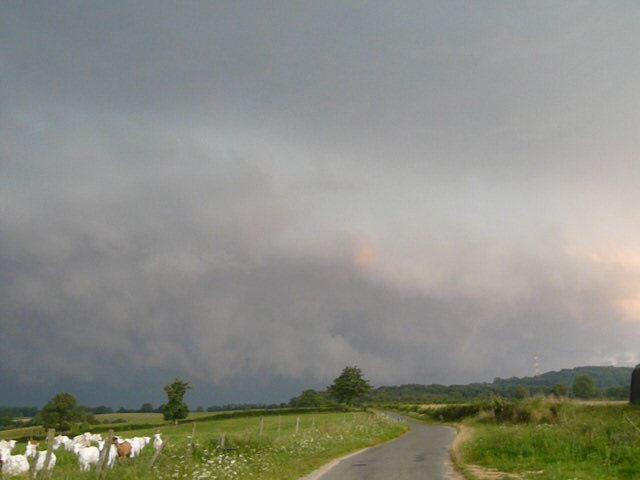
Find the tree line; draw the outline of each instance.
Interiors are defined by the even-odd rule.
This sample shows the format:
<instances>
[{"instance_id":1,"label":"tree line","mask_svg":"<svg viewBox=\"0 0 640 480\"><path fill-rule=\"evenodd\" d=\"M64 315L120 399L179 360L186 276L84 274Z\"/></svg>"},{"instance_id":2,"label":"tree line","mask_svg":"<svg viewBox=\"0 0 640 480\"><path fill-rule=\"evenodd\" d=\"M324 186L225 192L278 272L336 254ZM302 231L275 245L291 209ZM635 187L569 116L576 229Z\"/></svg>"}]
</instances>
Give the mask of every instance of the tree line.
<instances>
[{"instance_id":1,"label":"tree line","mask_svg":"<svg viewBox=\"0 0 640 480\"><path fill-rule=\"evenodd\" d=\"M598 398L625 400L629 398L629 381L632 369L624 367L581 367L546 373L535 377L501 379L497 378L491 383L474 383L466 385L423 385L415 384L396 386L383 386L374 389L357 366L347 366L324 391L308 389L290 400L288 405L295 408L306 407L327 407L343 404L349 406L357 404L406 403L438 403L455 402L494 397L518 399L536 395L548 395L589 399ZM29 423L19 419L19 426L42 425L62 431L70 429L71 425L100 423L94 417L99 414L140 412L145 413L162 413L166 421L187 418L189 410L184 400L185 393L192 388L190 383L177 378L171 383L164 386L168 401L155 409L151 403L144 403L137 411L121 407L116 411L107 406L89 407L79 405L74 396L64 391L54 397L39 411L34 407L0 407L0 428L11 428L18 425L16 418L33 417ZM287 405L237 404L206 408L209 412L258 408L281 408ZM204 411L203 407L198 407L198 411Z\"/></svg>"},{"instance_id":2,"label":"tree line","mask_svg":"<svg viewBox=\"0 0 640 480\"><path fill-rule=\"evenodd\" d=\"M629 388L632 369L627 367L590 367L586 366L545 373L534 377L514 377L505 379L495 378L493 382L473 383L465 385L411 384L396 386L383 386L371 389L359 398L359 402L367 404L402 403L451 403L490 398L496 396L508 399L519 399L539 395L588 399L598 398L616 400L627 400L629 396ZM290 407L305 407L326 406L334 404L339 400L328 389L320 391L308 389L290 400Z\"/></svg>"},{"instance_id":3,"label":"tree line","mask_svg":"<svg viewBox=\"0 0 640 480\"><path fill-rule=\"evenodd\" d=\"M0 407L0 428L12 428L17 426L16 417L32 417L28 422L20 421L19 426L36 426L41 425L47 428L55 428L58 432L70 431L75 427L85 431L89 425L101 423L96 420L94 415L108 413L128 413L132 411L122 408L116 412L111 407L103 406L90 408L80 405L75 397L67 392L60 392L48 401L40 411L35 407ZM189 383L176 378L172 383L165 385L164 389L167 395L167 402L159 408L163 414L165 420L178 420L188 417L189 410L184 400L185 393L193 387ZM150 403L145 403L137 412L151 412L155 411Z\"/></svg>"}]
</instances>

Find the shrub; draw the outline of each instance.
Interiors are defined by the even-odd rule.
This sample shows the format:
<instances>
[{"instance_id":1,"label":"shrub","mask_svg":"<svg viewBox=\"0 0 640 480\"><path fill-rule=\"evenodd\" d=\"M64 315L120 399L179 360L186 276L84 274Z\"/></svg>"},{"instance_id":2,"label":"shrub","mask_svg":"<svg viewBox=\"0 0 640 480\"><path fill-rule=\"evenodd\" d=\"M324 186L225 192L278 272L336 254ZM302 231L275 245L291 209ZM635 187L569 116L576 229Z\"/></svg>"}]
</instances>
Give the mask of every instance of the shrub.
<instances>
[{"instance_id":1,"label":"shrub","mask_svg":"<svg viewBox=\"0 0 640 480\"><path fill-rule=\"evenodd\" d=\"M532 423L536 424L553 423L557 421L558 415L561 408L560 404L552 403L541 397L518 401L507 401L501 397L495 396L482 409L491 412L492 416L484 416L484 420L489 420L499 424L507 423L516 424L525 424Z\"/></svg>"},{"instance_id":2,"label":"shrub","mask_svg":"<svg viewBox=\"0 0 640 480\"><path fill-rule=\"evenodd\" d=\"M430 410L429 414L433 419L448 422L459 421L465 418L475 416L481 411L481 405L477 403L474 404L470 404L448 405L436 408Z\"/></svg>"}]
</instances>

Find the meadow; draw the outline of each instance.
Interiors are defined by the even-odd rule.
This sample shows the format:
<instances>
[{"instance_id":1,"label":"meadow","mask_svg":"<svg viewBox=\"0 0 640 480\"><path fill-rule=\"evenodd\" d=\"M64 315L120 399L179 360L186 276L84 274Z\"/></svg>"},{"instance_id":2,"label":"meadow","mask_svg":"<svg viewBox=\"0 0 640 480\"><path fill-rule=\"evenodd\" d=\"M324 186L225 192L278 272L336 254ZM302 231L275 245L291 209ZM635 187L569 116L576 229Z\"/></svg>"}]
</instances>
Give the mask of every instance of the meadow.
<instances>
[{"instance_id":1,"label":"meadow","mask_svg":"<svg viewBox=\"0 0 640 480\"><path fill-rule=\"evenodd\" d=\"M486 402L444 406L422 406L408 408L412 415L431 421L457 422L460 434L453 452L454 461L469 480L497 479L529 480L603 480L640 478L640 408L624 402L575 402L567 400L552 400L538 397L520 401L491 400Z\"/></svg>"},{"instance_id":2,"label":"meadow","mask_svg":"<svg viewBox=\"0 0 640 480\"><path fill-rule=\"evenodd\" d=\"M123 437L150 436L159 431L168 443L152 467L151 463L155 450L149 445L140 457L119 462L114 469L106 471L101 478L130 480L145 479L251 479L274 480L298 479L338 456L397 437L406 431L406 425L372 412L315 413L245 417L203 421L174 425L160 424L156 427L119 432L115 426L114 433ZM81 473L75 455L58 449L58 462L51 476L53 480L96 478L95 472ZM25 449L23 444L16 449L16 454Z\"/></svg>"}]
</instances>

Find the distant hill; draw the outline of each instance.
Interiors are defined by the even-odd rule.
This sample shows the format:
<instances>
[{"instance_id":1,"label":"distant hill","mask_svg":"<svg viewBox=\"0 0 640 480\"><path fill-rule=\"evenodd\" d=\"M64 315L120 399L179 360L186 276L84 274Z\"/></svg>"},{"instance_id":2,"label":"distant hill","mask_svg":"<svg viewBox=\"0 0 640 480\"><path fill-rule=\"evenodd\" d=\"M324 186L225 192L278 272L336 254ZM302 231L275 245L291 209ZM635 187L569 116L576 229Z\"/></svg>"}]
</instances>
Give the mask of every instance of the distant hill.
<instances>
[{"instance_id":1,"label":"distant hill","mask_svg":"<svg viewBox=\"0 0 640 480\"><path fill-rule=\"evenodd\" d=\"M548 372L535 377L529 377L519 378L513 377L506 379L495 378L491 385L500 386L511 386L524 385L532 387L551 387L556 384L561 384L570 388L574 381L577 375L589 375L594 378L599 389L604 390L611 388L629 386L631 375L633 368L629 367L595 366L584 366L574 368Z\"/></svg>"},{"instance_id":2,"label":"distant hill","mask_svg":"<svg viewBox=\"0 0 640 480\"><path fill-rule=\"evenodd\" d=\"M367 400L373 402L394 402L415 403L448 402L485 398L497 394L506 398L514 398L521 394L525 391L532 395L539 394L548 394L555 385L564 385L569 392L577 375L588 375L593 377L600 392L600 397L623 400L628 398L630 380L633 369L629 367L593 366L584 366L575 368L549 372L533 377L527 377L495 378L493 382L475 383L464 385L451 385L447 386L434 384L430 385L411 384L398 386L385 386L374 389Z\"/></svg>"}]
</instances>

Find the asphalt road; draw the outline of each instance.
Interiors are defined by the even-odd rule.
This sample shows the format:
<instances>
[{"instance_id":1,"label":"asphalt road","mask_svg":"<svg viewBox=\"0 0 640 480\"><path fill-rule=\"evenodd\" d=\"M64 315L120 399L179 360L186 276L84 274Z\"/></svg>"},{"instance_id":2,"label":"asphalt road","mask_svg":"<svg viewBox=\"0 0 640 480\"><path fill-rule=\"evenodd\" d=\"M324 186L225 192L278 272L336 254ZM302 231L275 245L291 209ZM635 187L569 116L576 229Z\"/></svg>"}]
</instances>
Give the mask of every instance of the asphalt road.
<instances>
[{"instance_id":1,"label":"asphalt road","mask_svg":"<svg viewBox=\"0 0 640 480\"><path fill-rule=\"evenodd\" d=\"M449 448L455 436L455 431L452 427L425 425L408 419L412 429L406 434L398 439L347 458L341 461L327 472L316 477L319 480L445 480L461 478L450 467Z\"/></svg>"}]
</instances>

